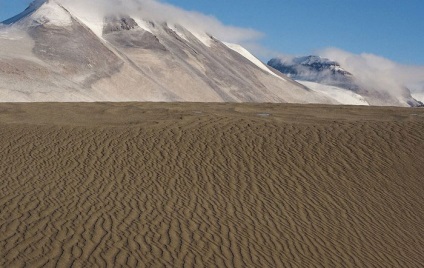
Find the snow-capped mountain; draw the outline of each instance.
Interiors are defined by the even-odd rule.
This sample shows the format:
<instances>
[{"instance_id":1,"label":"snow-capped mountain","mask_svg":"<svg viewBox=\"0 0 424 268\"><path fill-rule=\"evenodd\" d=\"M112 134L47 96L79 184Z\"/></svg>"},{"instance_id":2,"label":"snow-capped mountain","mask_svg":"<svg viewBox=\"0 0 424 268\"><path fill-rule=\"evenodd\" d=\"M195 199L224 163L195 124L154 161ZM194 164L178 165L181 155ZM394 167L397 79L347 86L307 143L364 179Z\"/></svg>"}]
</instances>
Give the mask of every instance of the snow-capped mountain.
<instances>
[{"instance_id":1,"label":"snow-capped mountain","mask_svg":"<svg viewBox=\"0 0 424 268\"><path fill-rule=\"evenodd\" d=\"M292 80L262 63L241 46L224 43L206 33L192 30L177 24L173 24L162 21L147 20L142 17L122 13L110 14L99 18L84 10L63 4L61 0L36 0L24 12L4 22L0 27L0 101L5 102L28 101L186 101L209 102L285 102L308 103L338 103L336 100L312 90Z\"/></svg>"},{"instance_id":2,"label":"snow-capped mountain","mask_svg":"<svg viewBox=\"0 0 424 268\"><path fill-rule=\"evenodd\" d=\"M278 70L291 78L313 90L328 96L344 104L359 105L379 105L402 106L419 106L423 104L411 97L411 92L405 87L400 89L401 93L396 95L388 90L384 90L374 88L367 85L361 84L355 75L344 69L338 62L317 56L303 56L305 57L285 58L274 58L269 61L268 65Z\"/></svg>"}]
</instances>

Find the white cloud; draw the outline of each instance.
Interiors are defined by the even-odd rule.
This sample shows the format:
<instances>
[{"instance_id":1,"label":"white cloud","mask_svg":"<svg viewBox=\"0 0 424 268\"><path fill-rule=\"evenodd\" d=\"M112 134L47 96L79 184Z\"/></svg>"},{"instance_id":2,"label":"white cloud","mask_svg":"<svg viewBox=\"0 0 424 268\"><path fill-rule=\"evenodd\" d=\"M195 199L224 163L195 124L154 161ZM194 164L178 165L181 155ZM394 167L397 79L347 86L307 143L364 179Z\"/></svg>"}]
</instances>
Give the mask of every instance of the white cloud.
<instances>
[{"instance_id":1,"label":"white cloud","mask_svg":"<svg viewBox=\"0 0 424 268\"><path fill-rule=\"evenodd\" d=\"M318 55L334 60L341 64L342 67L353 74L358 79L360 83L379 91L386 92L394 96L399 97L404 96L405 92L405 86L411 89L413 96L424 95L424 66L419 66L403 65L377 55L367 53L355 54L335 48L328 48L317 52Z\"/></svg>"},{"instance_id":2,"label":"white cloud","mask_svg":"<svg viewBox=\"0 0 424 268\"><path fill-rule=\"evenodd\" d=\"M207 33L223 41L235 43L240 43L251 42L262 37L263 34L255 30L251 29L226 25L219 21L217 18L194 11L188 11L166 3L154 0L61 0L56 0L72 12L76 12L86 18L93 23L97 23L102 20L104 16L118 13L127 14L134 17L141 18L158 22L166 22L170 24L178 24L192 31L199 33Z\"/></svg>"}]
</instances>

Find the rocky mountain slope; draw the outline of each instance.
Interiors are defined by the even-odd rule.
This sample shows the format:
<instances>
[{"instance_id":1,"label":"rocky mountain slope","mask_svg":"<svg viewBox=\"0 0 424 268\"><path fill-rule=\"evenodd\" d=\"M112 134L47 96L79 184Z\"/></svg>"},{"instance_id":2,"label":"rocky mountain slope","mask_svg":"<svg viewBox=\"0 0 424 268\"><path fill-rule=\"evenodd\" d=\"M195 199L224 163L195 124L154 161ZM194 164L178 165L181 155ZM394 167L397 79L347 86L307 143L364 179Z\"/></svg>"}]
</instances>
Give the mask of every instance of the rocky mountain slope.
<instances>
[{"instance_id":1,"label":"rocky mountain slope","mask_svg":"<svg viewBox=\"0 0 424 268\"><path fill-rule=\"evenodd\" d=\"M124 14L111 14L99 20L88 19L75 9L70 9L55 0L36 0L24 12L4 22L0 27L0 102L35 101L181 101L206 102L285 102L308 103L339 103L333 99L309 89L263 64L247 51L238 45L224 43L205 33L195 32L181 26L161 21L153 21Z\"/></svg>"}]
</instances>

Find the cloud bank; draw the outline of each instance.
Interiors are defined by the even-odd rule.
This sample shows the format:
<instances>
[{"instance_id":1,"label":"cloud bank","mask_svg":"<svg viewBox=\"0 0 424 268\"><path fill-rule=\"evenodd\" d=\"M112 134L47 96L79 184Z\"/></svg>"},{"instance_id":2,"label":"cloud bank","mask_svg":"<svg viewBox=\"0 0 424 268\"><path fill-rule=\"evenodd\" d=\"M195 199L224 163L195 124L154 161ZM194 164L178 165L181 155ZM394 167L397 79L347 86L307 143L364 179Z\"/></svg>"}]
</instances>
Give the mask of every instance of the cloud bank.
<instances>
[{"instance_id":1,"label":"cloud bank","mask_svg":"<svg viewBox=\"0 0 424 268\"><path fill-rule=\"evenodd\" d=\"M379 91L386 92L397 97L401 97L405 95L405 87L409 88L414 98L420 101L424 102L424 66L415 66L399 64L395 62L377 55L367 53L355 54L336 48L328 48L317 52L320 56L334 60L341 64L342 67L353 74L360 83Z\"/></svg>"},{"instance_id":2,"label":"cloud bank","mask_svg":"<svg viewBox=\"0 0 424 268\"><path fill-rule=\"evenodd\" d=\"M235 43L248 43L257 40L263 36L263 34L253 29L244 28L226 25L219 21L217 18L194 11L188 11L166 3L155 0L60 0L55 0L74 13L76 13L86 19L93 24L101 22L105 16L120 13L131 16L135 18L140 18L157 22L166 22L170 24L177 24L197 33L207 33L223 41Z\"/></svg>"}]
</instances>

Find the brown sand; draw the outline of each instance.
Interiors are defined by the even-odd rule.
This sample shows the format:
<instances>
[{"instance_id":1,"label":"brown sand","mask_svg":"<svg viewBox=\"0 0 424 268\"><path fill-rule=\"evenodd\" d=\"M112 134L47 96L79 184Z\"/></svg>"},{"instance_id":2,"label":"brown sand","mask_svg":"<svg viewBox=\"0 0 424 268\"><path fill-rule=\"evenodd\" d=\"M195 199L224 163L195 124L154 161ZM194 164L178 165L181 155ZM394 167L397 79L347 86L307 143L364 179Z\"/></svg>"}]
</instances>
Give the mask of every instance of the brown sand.
<instances>
[{"instance_id":1,"label":"brown sand","mask_svg":"<svg viewBox=\"0 0 424 268\"><path fill-rule=\"evenodd\" d=\"M365 267L423 267L424 256L424 109L234 104L0 104L0 213L0 267L103 267L107 266L158 267Z\"/></svg>"}]
</instances>

